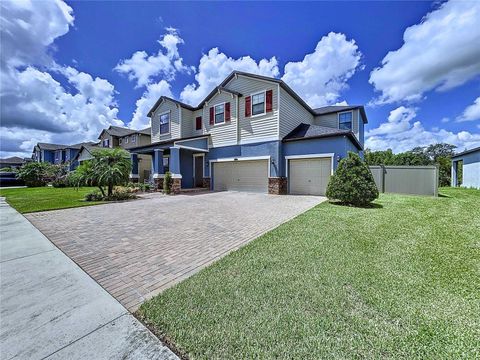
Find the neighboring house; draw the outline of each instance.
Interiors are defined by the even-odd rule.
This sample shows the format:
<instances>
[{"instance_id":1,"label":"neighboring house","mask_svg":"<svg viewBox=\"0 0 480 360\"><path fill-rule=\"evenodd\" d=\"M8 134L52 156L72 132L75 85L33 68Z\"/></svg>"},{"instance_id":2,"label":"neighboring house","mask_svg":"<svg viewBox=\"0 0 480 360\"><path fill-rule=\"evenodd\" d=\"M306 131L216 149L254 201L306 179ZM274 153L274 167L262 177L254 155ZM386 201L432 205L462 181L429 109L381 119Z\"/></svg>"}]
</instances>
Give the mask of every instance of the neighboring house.
<instances>
[{"instance_id":1,"label":"neighboring house","mask_svg":"<svg viewBox=\"0 0 480 360\"><path fill-rule=\"evenodd\" d=\"M85 145L81 147L77 155L75 156L74 161L80 164L84 161L89 160L93 158L92 152L96 149L102 149L102 146L100 146L100 143L95 144Z\"/></svg>"},{"instance_id":2,"label":"neighboring house","mask_svg":"<svg viewBox=\"0 0 480 360\"><path fill-rule=\"evenodd\" d=\"M469 187L480 189L480 146L457 154L452 157L452 164L451 185L455 187L460 186L471 188ZM461 185L458 180L460 176L459 171L463 172L462 173L462 180ZM459 164L461 164L461 169L459 169Z\"/></svg>"},{"instance_id":3,"label":"neighboring house","mask_svg":"<svg viewBox=\"0 0 480 360\"><path fill-rule=\"evenodd\" d=\"M12 168L16 169L21 167L26 161L25 159L18 157L10 157L8 158L0 159L0 168Z\"/></svg>"},{"instance_id":4,"label":"neighboring house","mask_svg":"<svg viewBox=\"0 0 480 360\"><path fill-rule=\"evenodd\" d=\"M349 150L362 154L364 138L364 125L368 121L363 106L330 106L312 110L284 81L273 78L234 71L198 105L194 107L164 96L160 97L148 114L151 119L151 144L131 148L133 164L132 176L138 176L138 155L152 155L152 172L157 186L161 187L165 171L172 173L174 191L178 192L180 188L207 187L216 190L238 190L262 192L276 194L313 194L324 195L328 181L340 159L346 157Z\"/></svg>"},{"instance_id":5,"label":"neighboring house","mask_svg":"<svg viewBox=\"0 0 480 360\"><path fill-rule=\"evenodd\" d=\"M115 126L110 126L109 128L102 131L98 138L100 141L99 146L110 148L120 147L126 150L131 148L151 144L151 127L140 130L135 130L127 128ZM132 176L132 180L141 181L149 180L151 167L151 156L144 154L146 155L135 156L139 172ZM84 151L88 153L88 150Z\"/></svg>"},{"instance_id":6,"label":"neighboring house","mask_svg":"<svg viewBox=\"0 0 480 360\"><path fill-rule=\"evenodd\" d=\"M41 162L48 162L54 164L69 164L69 169L74 170L78 164L74 159L79 152L82 146L87 145L91 145L96 144L93 142L85 142L71 145L54 144L46 143L38 143L34 148L32 158L34 161Z\"/></svg>"}]
</instances>

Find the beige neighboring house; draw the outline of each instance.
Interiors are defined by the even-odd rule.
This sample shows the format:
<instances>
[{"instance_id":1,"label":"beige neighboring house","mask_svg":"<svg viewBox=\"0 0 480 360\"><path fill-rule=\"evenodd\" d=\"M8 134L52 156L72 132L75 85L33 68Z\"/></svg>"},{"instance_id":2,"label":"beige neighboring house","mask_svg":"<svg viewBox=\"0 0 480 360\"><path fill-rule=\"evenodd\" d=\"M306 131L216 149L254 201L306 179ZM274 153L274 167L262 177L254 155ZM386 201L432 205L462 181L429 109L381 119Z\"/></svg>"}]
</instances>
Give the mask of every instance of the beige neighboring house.
<instances>
[{"instance_id":1,"label":"beige neighboring house","mask_svg":"<svg viewBox=\"0 0 480 360\"><path fill-rule=\"evenodd\" d=\"M151 141L151 129L150 127L140 130L135 130L127 128L115 126L110 126L109 128L102 131L98 138L100 141L97 147L110 148L120 147L126 150L139 146L150 145ZM150 177L151 163L151 155L138 155L138 178L140 182L148 181ZM84 148L84 155L87 156L93 148Z\"/></svg>"}]
</instances>

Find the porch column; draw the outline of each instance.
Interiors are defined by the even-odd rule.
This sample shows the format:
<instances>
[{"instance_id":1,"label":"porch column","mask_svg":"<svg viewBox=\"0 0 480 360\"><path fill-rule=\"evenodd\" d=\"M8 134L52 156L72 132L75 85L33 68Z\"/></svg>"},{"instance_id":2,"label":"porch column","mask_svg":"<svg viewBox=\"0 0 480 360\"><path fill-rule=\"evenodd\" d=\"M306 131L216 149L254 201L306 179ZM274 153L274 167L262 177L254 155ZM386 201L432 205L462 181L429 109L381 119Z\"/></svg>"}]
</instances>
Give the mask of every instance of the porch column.
<instances>
[{"instance_id":1,"label":"porch column","mask_svg":"<svg viewBox=\"0 0 480 360\"><path fill-rule=\"evenodd\" d=\"M181 181L182 177L180 167L180 148L176 147L171 147L170 150L170 171L172 175L173 180L172 191L175 194L179 193L181 189Z\"/></svg>"},{"instance_id":2,"label":"porch column","mask_svg":"<svg viewBox=\"0 0 480 360\"><path fill-rule=\"evenodd\" d=\"M154 154L152 157L152 168L153 178L163 178L164 171L163 168L163 149L156 149L154 150Z\"/></svg>"},{"instance_id":3,"label":"porch column","mask_svg":"<svg viewBox=\"0 0 480 360\"><path fill-rule=\"evenodd\" d=\"M132 153L130 154L131 160L131 172L129 177L132 182L137 182L139 181L138 166L138 154L134 153Z\"/></svg>"},{"instance_id":4,"label":"porch column","mask_svg":"<svg viewBox=\"0 0 480 360\"><path fill-rule=\"evenodd\" d=\"M457 179L457 172L458 162L456 161L452 161L451 176L451 186L456 188L458 180Z\"/></svg>"}]
</instances>

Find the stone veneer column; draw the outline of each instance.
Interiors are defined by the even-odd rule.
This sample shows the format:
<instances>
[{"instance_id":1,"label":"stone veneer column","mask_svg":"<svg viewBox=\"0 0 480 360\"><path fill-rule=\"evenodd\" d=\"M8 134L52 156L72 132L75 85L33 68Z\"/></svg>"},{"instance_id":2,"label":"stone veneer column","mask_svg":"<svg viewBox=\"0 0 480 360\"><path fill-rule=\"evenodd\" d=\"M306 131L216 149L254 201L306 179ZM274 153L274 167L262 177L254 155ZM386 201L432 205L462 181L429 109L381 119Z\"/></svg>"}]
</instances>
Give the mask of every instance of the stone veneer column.
<instances>
[{"instance_id":1,"label":"stone veneer column","mask_svg":"<svg viewBox=\"0 0 480 360\"><path fill-rule=\"evenodd\" d=\"M179 194L181 190L181 178L173 178L172 181L173 179L171 190L172 194Z\"/></svg>"},{"instance_id":2,"label":"stone veneer column","mask_svg":"<svg viewBox=\"0 0 480 360\"><path fill-rule=\"evenodd\" d=\"M210 178L211 177L205 177L204 176L203 181L202 187L205 188L210 189L210 183L211 185Z\"/></svg>"},{"instance_id":3,"label":"stone veneer column","mask_svg":"<svg viewBox=\"0 0 480 360\"><path fill-rule=\"evenodd\" d=\"M285 177L270 177L268 180L268 192L269 194L280 195L285 195L287 194L288 184L288 179Z\"/></svg>"}]
</instances>

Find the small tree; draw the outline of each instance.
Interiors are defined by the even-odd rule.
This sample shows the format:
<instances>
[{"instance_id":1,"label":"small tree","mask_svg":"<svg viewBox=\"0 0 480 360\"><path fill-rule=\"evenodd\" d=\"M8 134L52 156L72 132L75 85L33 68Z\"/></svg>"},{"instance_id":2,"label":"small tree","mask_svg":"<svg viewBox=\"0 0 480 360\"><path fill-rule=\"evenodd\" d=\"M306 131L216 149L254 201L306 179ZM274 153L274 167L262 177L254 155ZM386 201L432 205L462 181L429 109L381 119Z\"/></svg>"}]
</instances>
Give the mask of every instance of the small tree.
<instances>
[{"instance_id":1,"label":"small tree","mask_svg":"<svg viewBox=\"0 0 480 360\"><path fill-rule=\"evenodd\" d=\"M343 203L358 206L363 206L378 198L379 193L370 170L368 167L357 154L353 152L349 152L348 157L341 160L335 173L330 179L326 193L327 197L331 200L337 200Z\"/></svg>"},{"instance_id":2,"label":"small tree","mask_svg":"<svg viewBox=\"0 0 480 360\"><path fill-rule=\"evenodd\" d=\"M173 179L170 172L168 172L170 171L166 172L163 181L163 190L165 194L170 194L171 192L172 187L173 183Z\"/></svg>"},{"instance_id":3,"label":"small tree","mask_svg":"<svg viewBox=\"0 0 480 360\"><path fill-rule=\"evenodd\" d=\"M18 171L16 176L20 179L23 180L28 187L36 187L45 186L49 180L54 175L56 168L49 163L43 162L42 163L36 162L29 162L22 166Z\"/></svg>"},{"instance_id":4,"label":"small tree","mask_svg":"<svg viewBox=\"0 0 480 360\"><path fill-rule=\"evenodd\" d=\"M121 148L116 148L114 149L99 149L92 152L93 159L91 161L93 176L92 180L100 187L105 186L107 187L107 196L110 197L113 193L114 186L127 184L131 168L131 162L129 153Z\"/></svg>"},{"instance_id":5,"label":"small tree","mask_svg":"<svg viewBox=\"0 0 480 360\"><path fill-rule=\"evenodd\" d=\"M131 167L131 160L128 152L122 149L117 148L115 149L101 149L92 151L93 158L83 162L78 166L73 175L70 176L70 180L74 182L77 187L85 185L88 186L97 186L102 194L104 198L112 196L114 187L120 185L127 184ZM107 193L105 193L104 187L107 187Z\"/></svg>"}]
</instances>

